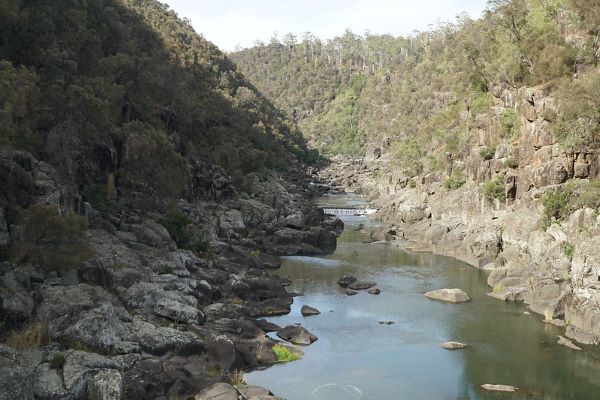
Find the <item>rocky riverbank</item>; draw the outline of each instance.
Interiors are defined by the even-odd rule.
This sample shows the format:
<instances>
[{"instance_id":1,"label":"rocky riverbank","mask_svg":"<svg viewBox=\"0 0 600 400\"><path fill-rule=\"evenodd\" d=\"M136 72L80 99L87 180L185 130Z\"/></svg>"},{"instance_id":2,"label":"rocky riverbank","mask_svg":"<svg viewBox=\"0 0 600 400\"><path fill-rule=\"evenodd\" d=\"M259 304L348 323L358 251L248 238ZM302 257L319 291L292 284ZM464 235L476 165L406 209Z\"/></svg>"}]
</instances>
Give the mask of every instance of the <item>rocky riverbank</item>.
<instances>
[{"instance_id":1,"label":"rocky riverbank","mask_svg":"<svg viewBox=\"0 0 600 400\"><path fill-rule=\"evenodd\" d=\"M241 386L234 390L230 383L239 383L239 370L277 362L272 347L277 343L264 333L276 328L257 318L289 312L294 295L286 290L289 281L272 272L280 266L279 254L323 254L333 251L343 223L310 206L309 199L319 193L300 172L283 176L272 175L255 185L245 198L239 197L223 170L211 164L194 165L195 201L180 199L173 212L190 222L189 227L202 238L202 248L193 251L181 249L165 225L165 214L129 207L101 212L63 190L52 167L22 151L2 150L0 154L0 201L0 237L3 247L20 238L22 227L12 214L23 204L47 203L61 209L67 204L86 218L87 228L82 234L90 256L74 270L49 272L25 261L18 265L4 261L0 266L0 300L2 342L0 346L0 399L119 399L214 398L211 391L229 394L221 398L274 398L265 390Z\"/></svg>"},{"instance_id":2,"label":"rocky riverbank","mask_svg":"<svg viewBox=\"0 0 600 400\"><path fill-rule=\"evenodd\" d=\"M524 98L517 106L520 111L521 133L519 140L511 145L498 145L491 155L482 156L481 147L497 141L502 134L497 115L478 115L476 124L469 133L473 147L458 160L449 159L444 171L411 177L405 175L389 165L389 150L384 147L368 151L367 157L351 159L337 158L319 174L322 179L347 190L355 191L368 196L378 211L375 217L388 223L376 238L390 240L407 240L410 248L454 257L476 267L491 271L488 280L490 296L506 301L523 301L532 311L542 315L548 320L566 326L566 335L582 344L600 344L600 265L597 252L600 222L596 208L578 207L563 219L553 219L545 226L541 223L544 210L541 200L545 193L560 193L573 184L587 185L598 176L597 152L591 144L586 152L572 153L558 143L555 133L543 115L554 104L542 90L527 89L523 93L502 95L507 107L513 107L516 98ZM501 196L489 197L485 185L497 179ZM458 188L445 185L454 176L464 177Z\"/></svg>"}]
</instances>

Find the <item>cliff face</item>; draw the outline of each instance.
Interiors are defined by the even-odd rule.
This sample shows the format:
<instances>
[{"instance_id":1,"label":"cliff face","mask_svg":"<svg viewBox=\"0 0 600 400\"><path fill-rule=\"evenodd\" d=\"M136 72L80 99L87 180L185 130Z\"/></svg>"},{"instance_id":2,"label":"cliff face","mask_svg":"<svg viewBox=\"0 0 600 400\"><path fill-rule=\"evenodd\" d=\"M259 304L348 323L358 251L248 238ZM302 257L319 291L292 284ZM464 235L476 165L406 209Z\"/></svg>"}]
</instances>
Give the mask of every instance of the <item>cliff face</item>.
<instances>
[{"instance_id":1,"label":"cliff face","mask_svg":"<svg viewBox=\"0 0 600 400\"><path fill-rule=\"evenodd\" d=\"M598 192L594 181L599 175L598 148L590 138L577 152L562 145L547 117L556 113L556 101L542 88L526 88L517 93L504 92L497 99L498 106L485 113L476 116L466 139L474 147L460 160L449 160L446 171L409 178L389 165L386 147L378 149L366 159L340 160L323 173L323 178L368 195L379 209L378 218L391 223L382 234L387 239L409 239L413 248L456 257L477 267L491 270L488 282L492 289L491 296L507 301L525 301L531 310L550 319L560 319L567 323L567 335L583 343L600 344L600 326L595 322L600 314L599 269L597 250L600 221L597 210ZM482 155L481 149L503 141L504 130L499 122L502 111L516 107L520 127L519 136L511 143L498 145L492 153ZM551 199L565 194L562 213L551 214ZM460 174L465 183L457 189L448 185L449 179ZM489 182L497 182L495 194L488 189ZM509 100L522 97L519 103Z\"/></svg>"}]
</instances>

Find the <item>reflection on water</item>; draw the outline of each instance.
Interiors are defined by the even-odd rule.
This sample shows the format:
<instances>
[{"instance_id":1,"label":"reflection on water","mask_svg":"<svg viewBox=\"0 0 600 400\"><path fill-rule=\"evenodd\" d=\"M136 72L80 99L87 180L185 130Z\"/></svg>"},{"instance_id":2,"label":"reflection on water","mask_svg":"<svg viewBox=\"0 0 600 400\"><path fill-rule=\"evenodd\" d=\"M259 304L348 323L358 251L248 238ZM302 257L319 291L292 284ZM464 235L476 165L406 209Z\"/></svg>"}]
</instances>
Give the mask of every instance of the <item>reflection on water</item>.
<instances>
[{"instance_id":1,"label":"reflection on water","mask_svg":"<svg viewBox=\"0 0 600 400\"><path fill-rule=\"evenodd\" d=\"M365 217L345 218L346 228L333 255L319 258L303 257L286 257L278 274L293 278L294 282L289 290L305 294L296 298L290 314L269 320L280 325L300 323L319 337L318 341L304 349L306 354L298 361L247 374L245 381L270 388L276 394L291 400L321 399L326 400L371 399L600 399L599 351L576 352L556 344L557 335L563 330L541 322L540 318L525 314L523 305L499 302L487 296L486 274L455 260L425 253L410 253L390 245L369 243L369 235L356 229L360 223L370 225ZM375 280L382 292L379 296L362 292L355 296L348 296L335 282L344 275L352 275L364 280ZM474 301L462 304L447 304L426 299L422 294L427 291L445 287L458 287L468 292ZM523 390L515 394L488 394L478 387L485 382L515 385ZM363 200L355 197L338 196L323 198L323 205L349 207L365 204ZM449 339L471 344L471 348L453 352L441 349L439 345ZM323 314L304 318L299 309L305 304L318 308ZM394 320L394 325L379 325L380 320Z\"/></svg>"}]
</instances>

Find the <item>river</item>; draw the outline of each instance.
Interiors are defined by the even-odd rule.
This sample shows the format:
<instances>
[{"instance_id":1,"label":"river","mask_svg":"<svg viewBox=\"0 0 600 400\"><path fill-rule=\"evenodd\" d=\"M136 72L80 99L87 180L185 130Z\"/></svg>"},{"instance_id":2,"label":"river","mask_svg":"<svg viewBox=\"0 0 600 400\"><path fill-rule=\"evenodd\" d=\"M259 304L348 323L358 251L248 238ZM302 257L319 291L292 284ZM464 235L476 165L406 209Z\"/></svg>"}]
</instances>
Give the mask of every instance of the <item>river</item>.
<instances>
[{"instance_id":1,"label":"river","mask_svg":"<svg viewBox=\"0 0 600 400\"><path fill-rule=\"evenodd\" d=\"M323 257L285 257L279 275L292 278L294 282L289 290L304 294L295 298L290 314L268 319L281 326L300 323L320 339L304 349L305 355L300 360L245 374L246 383L268 387L277 395L290 400L320 399L324 400L453 399L600 399L600 353L594 348L579 352L556 344L557 338L565 330L543 322L541 317L527 314L523 303L507 303L487 297L486 273L454 259L425 253L408 252L395 245L371 242L367 230L375 225L365 217L343 217L346 226L334 254ZM381 291L381 295L370 295L366 291L350 297L335 282L344 275L376 281ZM450 304L429 300L422 295L428 290L455 287L465 290L473 298L470 303ZM353 207L367 204L359 196L324 196L318 204L324 207ZM516 394L488 393L479 387L485 383L514 385L521 388ZM454 351L443 350L439 344L450 340L468 343L470 348ZM305 304L319 309L322 314L304 318L299 309ZM380 325L381 320L395 321L393 325ZM360 223L366 225L363 231L358 230Z\"/></svg>"}]
</instances>

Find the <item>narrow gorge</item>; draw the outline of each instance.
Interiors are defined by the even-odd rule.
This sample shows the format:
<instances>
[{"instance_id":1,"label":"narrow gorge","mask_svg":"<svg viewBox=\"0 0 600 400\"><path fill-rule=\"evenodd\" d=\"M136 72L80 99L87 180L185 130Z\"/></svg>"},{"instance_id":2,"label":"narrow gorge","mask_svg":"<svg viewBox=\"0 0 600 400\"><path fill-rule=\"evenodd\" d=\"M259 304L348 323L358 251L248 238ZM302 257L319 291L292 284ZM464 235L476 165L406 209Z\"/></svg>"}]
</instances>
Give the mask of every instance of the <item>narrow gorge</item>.
<instances>
[{"instance_id":1,"label":"narrow gorge","mask_svg":"<svg viewBox=\"0 0 600 400\"><path fill-rule=\"evenodd\" d=\"M435 399L593 399L600 388L595 372L600 365L600 145L600 3L596 0L490 0L476 19L457 11L455 20L406 35L346 32L327 40L307 31L299 37L291 33L226 53L194 30L193 22L156 0L0 0L0 400L59 399L331 400L412 398Z\"/></svg>"}]
</instances>

